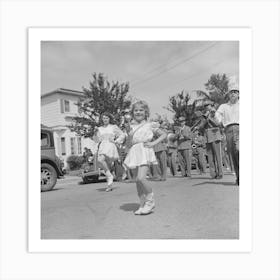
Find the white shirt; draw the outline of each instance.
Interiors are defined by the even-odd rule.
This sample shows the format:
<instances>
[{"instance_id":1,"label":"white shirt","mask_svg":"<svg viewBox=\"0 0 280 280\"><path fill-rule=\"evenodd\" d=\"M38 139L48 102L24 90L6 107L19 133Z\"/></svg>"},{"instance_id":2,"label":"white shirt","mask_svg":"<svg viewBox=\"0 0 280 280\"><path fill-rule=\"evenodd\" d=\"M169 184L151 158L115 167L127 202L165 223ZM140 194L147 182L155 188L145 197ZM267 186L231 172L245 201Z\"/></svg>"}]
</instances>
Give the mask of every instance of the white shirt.
<instances>
[{"instance_id":1,"label":"white shirt","mask_svg":"<svg viewBox=\"0 0 280 280\"><path fill-rule=\"evenodd\" d=\"M220 105L220 106L216 112L215 116L219 122L221 122L223 125L225 127L230 124L236 123L239 124L239 100L237 103L233 104L229 103Z\"/></svg>"}]
</instances>

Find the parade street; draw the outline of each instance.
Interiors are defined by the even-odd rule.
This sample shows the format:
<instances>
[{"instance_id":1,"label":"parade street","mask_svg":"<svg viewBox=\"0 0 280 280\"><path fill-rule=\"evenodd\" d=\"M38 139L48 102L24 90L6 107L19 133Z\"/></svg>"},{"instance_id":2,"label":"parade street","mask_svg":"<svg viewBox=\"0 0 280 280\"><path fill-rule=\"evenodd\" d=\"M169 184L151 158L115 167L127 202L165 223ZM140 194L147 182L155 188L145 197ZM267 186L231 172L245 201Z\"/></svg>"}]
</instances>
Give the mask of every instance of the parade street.
<instances>
[{"instance_id":1,"label":"parade street","mask_svg":"<svg viewBox=\"0 0 280 280\"><path fill-rule=\"evenodd\" d=\"M209 178L209 174L203 175L194 174L192 179L168 176L167 181L157 181L151 182L156 197L156 207L153 214L142 216L136 216L132 213L137 209L139 204L134 183L115 182L113 191L105 192L106 182L83 184L81 178L68 176L64 179L60 179L53 191L41 193L41 231L41 239L235 239L239 238L239 187L234 184L235 176L230 173L224 175L224 179L214 180Z\"/></svg>"}]
</instances>

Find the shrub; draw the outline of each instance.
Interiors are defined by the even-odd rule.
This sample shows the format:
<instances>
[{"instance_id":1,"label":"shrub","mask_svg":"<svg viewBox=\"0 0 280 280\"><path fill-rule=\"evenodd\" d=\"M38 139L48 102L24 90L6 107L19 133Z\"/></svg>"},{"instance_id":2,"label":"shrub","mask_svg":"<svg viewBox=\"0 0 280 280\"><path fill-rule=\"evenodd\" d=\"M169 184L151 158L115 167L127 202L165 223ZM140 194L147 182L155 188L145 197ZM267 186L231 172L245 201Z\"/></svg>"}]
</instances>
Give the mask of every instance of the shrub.
<instances>
[{"instance_id":1,"label":"shrub","mask_svg":"<svg viewBox=\"0 0 280 280\"><path fill-rule=\"evenodd\" d=\"M74 155L67 157L67 163L70 170L76 170L81 168L81 167L84 162L85 161L83 156L79 156Z\"/></svg>"}]
</instances>

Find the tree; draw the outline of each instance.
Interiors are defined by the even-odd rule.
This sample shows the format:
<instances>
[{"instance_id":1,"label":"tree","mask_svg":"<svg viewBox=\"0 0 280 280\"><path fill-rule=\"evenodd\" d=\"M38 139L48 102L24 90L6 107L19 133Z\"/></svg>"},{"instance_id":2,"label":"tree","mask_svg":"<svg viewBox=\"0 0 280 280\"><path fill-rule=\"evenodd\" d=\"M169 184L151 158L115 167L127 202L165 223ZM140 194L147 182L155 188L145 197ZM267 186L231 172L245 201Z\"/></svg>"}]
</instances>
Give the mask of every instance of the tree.
<instances>
[{"instance_id":1,"label":"tree","mask_svg":"<svg viewBox=\"0 0 280 280\"><path fill-rule=\"evenodd\" d=\"M174 120L174 124L177 125L179 124L178 120L180 116L184 116L186 119L186 124L190 125L190 127L193 123L194 119L194 115L195 103L191 104L190 103L190 98L191 100L189 93L184 93L186 92L182 91L181 92L176 94L176 95L169 97L169 103L167 107L164 108L175 114L174 115L173 120Z\"/></svg>"},{"instance_id":2,"label":"tree","mask_svg":"<svg viewBox=\"0 0 280 280\"><path fill-rule=\"evenodd\" d=\"M75 116L72 120L72 124L69 126L70 130L74 132L78 135L86 137L91 137L94 135L95 127L100 125L100 116L105 112L109 112L112 116L115 124L119 124L122 115L125 109L129 108L131 104L131 97L128 96L129 84L127 83L112 82L110 83L105 76L101 73L97 74L95 73L92 75L93 79L89 85L89 89L83 87L84 96L80 98L77 104L78 108L79 116Z\"/></svg>"},{"instance_id":3,"label":"tree","mask_svg":"<svg viewBox=\"0 0 280 280\"><path fill-rule=\"evenodd\" d=\"M208 93L204 91L198 90L196 92L198 96L205 100L213 102L215 104L219 105L225 103L226 103L226 95L228 91L229 79L226 75L227 74L212 74L205 85L205 87L208 92Z\"/></svg>"}]
</instances>

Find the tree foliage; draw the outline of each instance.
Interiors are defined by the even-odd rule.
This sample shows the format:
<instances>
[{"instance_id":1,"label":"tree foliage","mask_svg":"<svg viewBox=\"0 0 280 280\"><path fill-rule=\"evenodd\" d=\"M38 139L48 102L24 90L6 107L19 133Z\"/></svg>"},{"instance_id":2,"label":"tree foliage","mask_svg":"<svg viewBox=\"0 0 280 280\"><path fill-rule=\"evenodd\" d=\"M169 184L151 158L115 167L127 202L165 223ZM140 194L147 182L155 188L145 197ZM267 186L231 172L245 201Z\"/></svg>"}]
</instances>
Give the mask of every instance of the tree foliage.
<instances>
[{"instance_id":1,"label":"tree foliage","mask_svg":"<svg viewBox=\"0 0 280 280\"><path fill-rule=\"evenodd\" d=\"M186 119L186 123L191 126L194 120L194 110L195 108L194 103L190 105L190 98L191 100L189 93L187 93L183 91L180 91L182 92L176 94L176 95L169 97L169 103L167 107L164 107L168 110L174 114L173 121L174 119L174 124L177 125L179 124L178 120L180 116L184 116Z\"/></svg>"},{"instance_id":2,"label":"tree foliage","mask_svg":"<svg viewBox=\"0 0 280 280\"><path fill-rule=\"evenodd\" d=\"M121 116L124 110L130 107L131 103L131 97L128 96L129 87L129 83L109 82L103 73L95 73L92 75L93 79L89 84L89 89L83 87L84 96L80 98L77 104L78 108L79 115L72 118L72 125L69 126L70 130L74 132L78 135L86 137L91 137L94 135L95 127L100 125L100 116L105 112L109 112L112 116L114 123L118 125L120 122Z\"/></svg>"},{"instance_id":3,"label":"tree foliage","mask_svg":"<svg viewBox=\"0 0 280 280\"><path fill-rule=\"evenodd\" d=\"M203 91L200 90L196 91L198 96L205 100L213 102L215 104L219 105L227 102L226 98L227 99L226 95L228 91L229 79L226 75L227 74L212 74L205 85L207 92Z\"/></svg>"}]
</instances>

